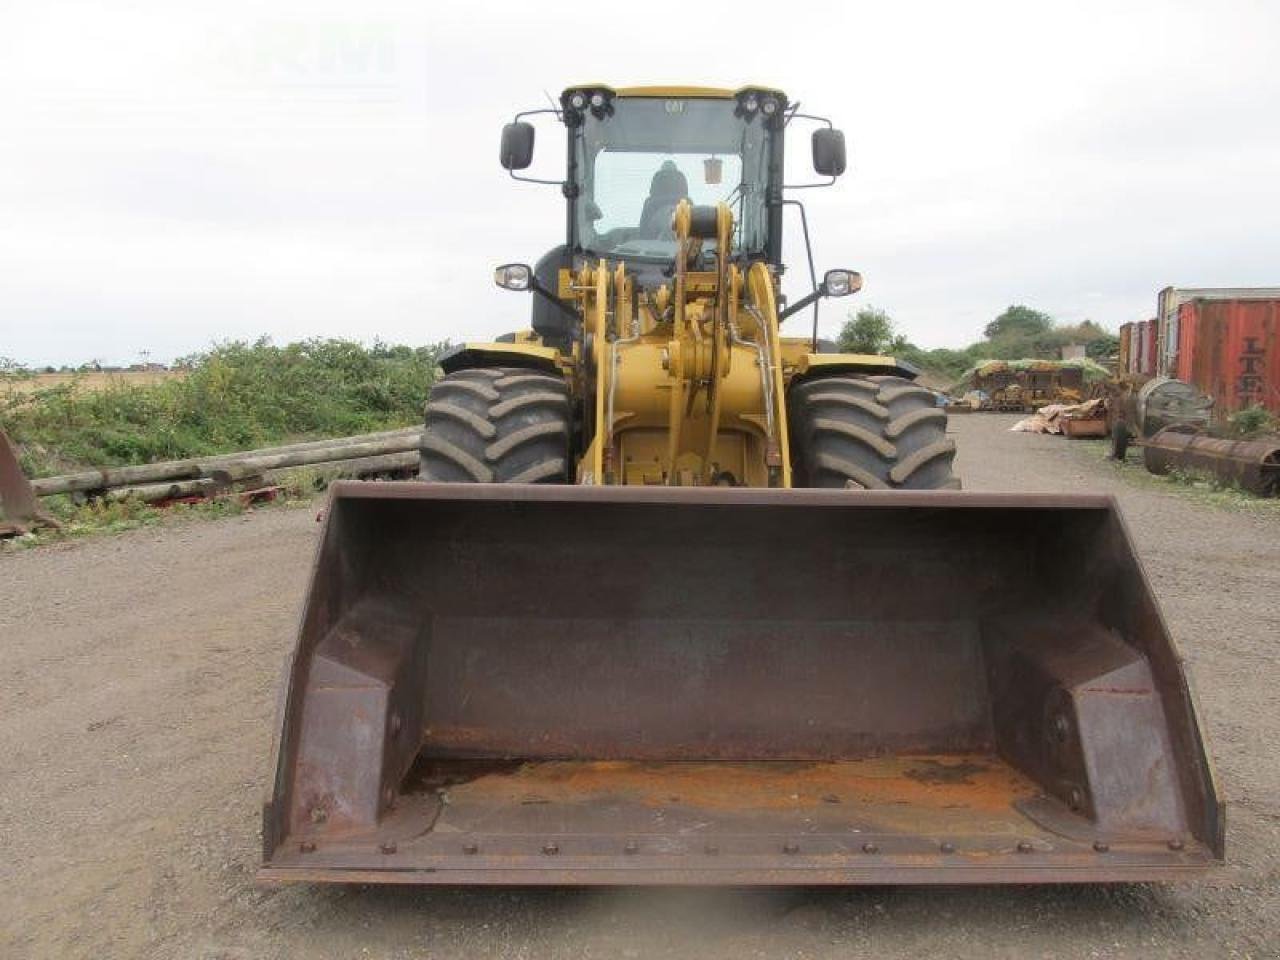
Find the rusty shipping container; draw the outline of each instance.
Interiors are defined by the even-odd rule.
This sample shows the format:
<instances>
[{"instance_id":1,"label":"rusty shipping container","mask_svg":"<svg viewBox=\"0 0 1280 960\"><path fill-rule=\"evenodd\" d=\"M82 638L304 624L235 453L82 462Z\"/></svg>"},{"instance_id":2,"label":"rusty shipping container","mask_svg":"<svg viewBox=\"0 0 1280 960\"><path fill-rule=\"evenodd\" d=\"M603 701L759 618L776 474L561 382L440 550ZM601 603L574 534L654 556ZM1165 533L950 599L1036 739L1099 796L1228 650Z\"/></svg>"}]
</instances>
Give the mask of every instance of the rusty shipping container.
<instances>
[{"instance_id":1,"label":"rusty shipping container","mask_svg":"<svg viewBox=\"0 0 1280 960\"><path fill-rule=\"evenodd\" d=\"M1185 288L1167 287L1158 292L1157 299L1154 375L1186 380L1188 367L1183 365L1181 355L1182 338L1181 333L1182 308L1191 303L1230 302L1247 303L1269 301L1280 301L1280 287L1251 287ZM1207 383L1196 383L1211 394Z\"/></svg>"},{"instance_id":2,"label":"rusty shipping container","mask_svg":"<svg viewBox=\"0 0 1280 960\"><path fill-rule=\"evenodd\" d=\"M1148 377L1155 377L1157 370L1157 352L1158 330L1159 320L1154 318L1138 324L1138 333L1140 341L1139 358L1139 365L1136 372Z\"/></svg>"},{"instance_id":3,"label":"rusty shipping container","mask_svg":"<svg viewBox=\"0 0 1280 960\"><path fill-rule=\"evenodd\" d=\"M1153 320L1127 323L1121 326L1119 336L1120 344L1119 371L1132 375L1154 376L1156 372L1157 330L1157 321Z\"/></svg>"},{"instance_id":4,"label":"rusty shipping container","mask_svg":"<svg viewBox=\"0 0 1280 960\"><path fill-rule=\"evenodd\" d=\"M1192 384L1213 398L1218 416L1226 416L1250 406L1262 406L1280 415L1280 289L1274 297L1253 299L1193 299L1179 305L1176 377Z\"/></svg>"}]
</instances>

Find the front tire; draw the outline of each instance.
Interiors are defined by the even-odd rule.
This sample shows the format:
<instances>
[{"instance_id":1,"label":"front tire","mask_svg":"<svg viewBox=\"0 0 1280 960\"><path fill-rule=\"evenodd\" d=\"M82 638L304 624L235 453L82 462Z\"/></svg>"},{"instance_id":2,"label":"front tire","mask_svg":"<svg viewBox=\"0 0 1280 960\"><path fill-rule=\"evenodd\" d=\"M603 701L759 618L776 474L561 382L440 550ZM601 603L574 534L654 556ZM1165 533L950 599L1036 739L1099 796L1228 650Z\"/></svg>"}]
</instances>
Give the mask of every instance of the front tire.
<instances>
[{"instance_id":1,"label":"front tire","mask_svg":"<svg viewBox=\"0 0 1280 960\"><path fill-rule=\"evenodd\" d=\"M419 479L430 482L565 484L569 482L571 415L568 387L561 377L521 368L464 369L447 375L433 385L427 405L419 462Z\"/></svg>"},{"instance_id":2,"label":"front tire","mask_svg":"<svg viewBox=\"0 0 1280 960\"><path fill-rule=\"evenodd\" d=\"M946 412L937 407L934 393L902 377L844 374L814 378L792 387L788 395L789 422L794 484L798 487L931 490L960 488L960 482L951 472L956 446L946 435Z\"/></svg>"}]
</instances>

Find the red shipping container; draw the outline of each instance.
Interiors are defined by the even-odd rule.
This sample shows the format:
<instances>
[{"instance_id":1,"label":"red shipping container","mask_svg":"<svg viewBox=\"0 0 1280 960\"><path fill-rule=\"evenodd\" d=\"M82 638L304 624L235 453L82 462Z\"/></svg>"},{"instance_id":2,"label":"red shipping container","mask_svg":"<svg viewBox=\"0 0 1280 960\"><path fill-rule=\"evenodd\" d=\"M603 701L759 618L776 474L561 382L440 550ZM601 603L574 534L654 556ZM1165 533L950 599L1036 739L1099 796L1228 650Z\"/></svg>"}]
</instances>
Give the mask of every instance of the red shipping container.
<instances>
[{"instance_id":1,"label":"red shipping container","mask_svg":"<svg viewBox=\"0 0 1280 960\"><path fill-rule=\"evenodd\" d=\"M1144 321L1140 326L1140 335L1142 339L1141 354L1141 367L1138 372L1148 376L1155 376L1157 367L1157 327L1159 322L1155 319Z\"/></svg>"},{"instance_id":2,"label":"red shipping container","mask_svg":"<svg viewBox=\"0 0 1280 960\"><path fill-rule=\"evenodd\" d=\"M1220 300L1194 299L1180 305L1178 313L1177 377L1191 383L1214 398L1217 415L1223 417L1251 406L1263 406L1275 414L1280 414L1280 299Z\"/></svg>"},{"instance_id":3,"label":"red shipping container","mask_svg":"<svg viewBox=\"0 0 1280 960\"><path fill-rule=\"evenodd\" d=\"M1156 373L1156 320L1149 320L1123 324L1120 328L1120 355L1119 369L1125 373L1152 376Z\"/></svg>"}]
</instances>

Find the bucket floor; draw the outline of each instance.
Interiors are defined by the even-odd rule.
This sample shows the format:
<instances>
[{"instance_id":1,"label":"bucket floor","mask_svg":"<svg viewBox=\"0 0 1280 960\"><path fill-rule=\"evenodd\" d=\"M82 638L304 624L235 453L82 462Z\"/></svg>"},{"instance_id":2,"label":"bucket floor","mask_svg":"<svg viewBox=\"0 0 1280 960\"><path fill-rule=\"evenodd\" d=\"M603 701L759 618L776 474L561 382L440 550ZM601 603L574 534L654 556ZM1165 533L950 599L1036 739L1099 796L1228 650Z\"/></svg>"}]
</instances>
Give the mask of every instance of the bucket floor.
<instances>
[{"instance_id":1,"label":"bucket floor","mask_svg":"<svg viewBox=\"0 0 1280 960\"><path fill-rule=\"evenodd\" d=\"M859 843L862 833L900 833L1017 834L1031 826L1013 804L1038 794L1036 785L990 754L874 758L857 761L817 762L768 761L746 762L521 761L439 760L422 762L410 778L408 794L434 796L441 805L432 832L559 835L589 834L638 839L645 836L694 838L713 834L768 835L781 833L838 836Z\"/></svg>"},{"instance_id":2,"label":"bucket floor","mask_svg":"<svg viewBox=\"0 0 1280 960\"><path fill-rule=\"evenodd\" d=\"M1198 843L1171 851L1162 838L1108 838L1104 845L1092 823L1042 795L1034 783L991 753L899 756L835 762L767 761L525 761L420 758L395 802L373 830L296 832L274 851L258 876L268 883L301 880L408 883L553 884L788 884L1030 882L1158 879L1200 872L1211 859Z\"/></svg>"}]
</instances>

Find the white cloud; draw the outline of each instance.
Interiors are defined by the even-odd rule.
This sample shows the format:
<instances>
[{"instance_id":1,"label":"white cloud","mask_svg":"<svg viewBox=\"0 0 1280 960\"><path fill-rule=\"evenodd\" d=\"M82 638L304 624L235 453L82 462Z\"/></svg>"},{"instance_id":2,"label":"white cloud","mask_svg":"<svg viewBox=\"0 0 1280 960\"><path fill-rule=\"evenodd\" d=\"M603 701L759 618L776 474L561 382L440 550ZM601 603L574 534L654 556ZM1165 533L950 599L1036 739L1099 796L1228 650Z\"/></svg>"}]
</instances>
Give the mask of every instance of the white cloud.
<instances>
[{"instance_id":1,"label":"white cloud","mask_svg":"<svg viewBox=\"0 0 1280 960\"><path fill-rule=\"evenodd\" d=\"M1274 284L1280 226L1280 77L1275 73L1280 17L1272 4L807 4L721 7L659 2L621 14L564 3L438 5L378 3L65 4L33 3L0 16L0 211L0 354L35 363L173 357L226 337L373 336L410 343L491 336L524 323L529 303L490 286L493 263L538 257L563 231L558 191L510 181L496 165L497 130L515 110L545 105L544 92L582 81L773 83L847 129L852 171L832 190L805 192L818 267L853 265L867 276L866 299L889 310L912 338L927 345L962 344L1009 301L1027 302L1069 321L1089 317L1111 326L1149 314L1160 285ZM552 175L564 151L557 138L542 136L537 164ZM792 292L806 273L796 231L788 231ZM827 305L823 326L833 330L847 305Z\"/></svg>"}]
</instances>

